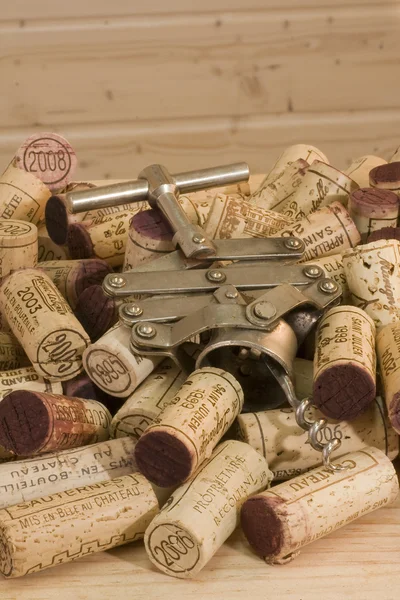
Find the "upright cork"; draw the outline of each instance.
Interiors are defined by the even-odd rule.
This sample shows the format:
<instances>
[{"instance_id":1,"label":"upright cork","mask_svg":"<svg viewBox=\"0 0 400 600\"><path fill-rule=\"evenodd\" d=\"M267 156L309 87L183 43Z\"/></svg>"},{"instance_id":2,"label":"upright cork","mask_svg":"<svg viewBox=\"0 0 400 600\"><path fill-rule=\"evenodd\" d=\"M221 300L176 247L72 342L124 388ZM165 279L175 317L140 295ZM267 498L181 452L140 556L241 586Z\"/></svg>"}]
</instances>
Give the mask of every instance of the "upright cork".
<instances>
[{"instance_id":1,"label":"upright cork","mask_svg":"<svg viewBox=\"0 0 400 600\"><path fill-rule=\"evenodd\" d=\"M390 190L400 196L400 162L391 162L380 166L376 167L370 171L369 180L370 186L376 188L383 190Z\"/></svg>"},{"instance_id":2,"label":"upright cork","mask_svg":"<svg viewBox=\"0 0 400 600\"><path fill-rule=\"evenodd\" d=\"M35 391L17 390L7 395L0 403L0 445L18 456L30 456L63 449L76 447L109 439L109 425L111 421L111 414L100 402Z\"/></svg>"},{"instance_id":3,"label":"upright cork","mask_svg":"<svg viewBox=\"0 0 400 600\"><path fill-rule=\"evenodd\" d=\"M92 285L97 284L101 284L105 276L112 272L112 268L104 261L100 259L82 259L80 260L50 261L40 263L40 267L52 281L67 301L72 309L76 308L77 302L80 295L83 291Z\"/></svg>"},{"instance_id":4,"label":"upright cork","mask_svg":"<svg viewBox=\"0 0 400 600\"><path fill-rule=\"evenodd\" d=\"M135 212L130 210L128 211L120 211L103 219L98 223L74 223L69 227L67 244L70 255L72 259L91 258L98 258L106 261L110 266L115 267L121 266L123 263L130 221Z\"/></svg>"},{"instance_id":5,"label":"upright cork","mask_svg":"<svg viewBox=\"0 0 400 600\"><path fill-rule=\"evenodd\" d=\"M238 525L240 508L243 503L248 497L270 485L272 475L264 458L248 445L237 441L227 441L216 448L208 461L202 465L193 478L174 492L167 503L151 523L145 534L145 546L149 558L156 567L168 575L179 578L193 577L203 568Z\"/></svg>"},{"instance_id":6,"label":"upright cork","mask_svg":"<svg viewBox=\"0 0 400 600\"><path fill-rule=\"evenodd\" d=\"M168 223L159 210L155 209L151 209L142 212L134 216L131 221L130 225L123 266L123 271L127 271L153 260L176 249L172 241L174 234Z\"/></svg>"},{"instance_id":7,"label":"upright cork","mask_svg":"<svg viewBox=\"0 0 400 600\"><path fill-rule=\"evenodd\" d=\"M135 441L128 437L93 444L83 447L48 453L40 456L14 461L0 466L0 508L22 503L50 494L56 494L70 489L120 477L138 471L133 456Z\"/></svg>"},{"instance_id":8,"label":"upright cork","mask_svg":"<svg viewBox=\"0 0 400 600\"><path fill-rule=\"evenodd\" d=\"M117 438L128 435L137 440L141 437L147 427L153 424L159 416L162 411L170 404L186 379L184 372L174 363L170 359L166 359L159 365L133 393L132 395L128 397L123 405L118 411L113 418L110 427L110 436Z\"/></svg>"},{"instance_id":9,"label":"upright cork","mask_svg":"<svg viewBox=\"0 0 400 600\"><path fill-rule=\"evenodd\" d=\"M289 561L296 557L302 547L379 508L394 502L398 496L399 484L396 472L390 460L382 451L372 447L366 447L359 451L345 455L335 462L348 469L334 473L321 466L307 473L250 498L244 504L241 511L241 524L245 535L253 550L269 564L281 564Z\"/></svg>"},{"instance_id":10,"label":"upright cork","mask_svg":"<svg viewBox=\"0 0 400 600\"><path fill-rule=\"evenodd\" d=\"M8 276L0 286L0 309L5 315L12 331L23 347L38 374L52 381L60 381L67 380L82 371L82 353L90 342L89 337L73 314L68 304L48 276L39 270L31 269L24 269Z\"/></svg>"},{"instance_id":11,"label":"upright cork","mask_svg":"<svg viewBox=\"0 0 400 600\"><path fill-rule=\"evenodd\" d=\"M321 208L303 219L280 231L278 235L284 237L293 236L301 238L305 244L305 254L300 262L313 261L317 258L334 254L340 253L344 250L356 246L360 241L361 237L353 221L347 211L340 202L334 202L328 206Z\"/></svg>"},{"instance_id":12,"label":"upright cork","mask_svg":"<svg viewBox=\"0 0 400 600\"><path fill-rule=\"evenodd\" d=\"M27 268L36 266L38 258L38 232L37 228L34 224L18 220L4 219L0 219L0 280L8 275L15 270Z\"/></svg>"},{"instance_id":13,"label":"upright cork","mask_svg":"<svg viewBox=\"0 0 400 600\"><path fill-rule=\"evenodd\" d=\"M328 164L318 161L314 161L305 174L294 194L292 194L285 205L281 206L282 213L292 220L298 221L321 208L335 202L339 202L346 206L349 194L358 189L358 185L349 177L340 171Z\"/></svg>"},{"instance_id":14,"label":"upright cork","mask_svg":"<svg viewBox=\"0 0 400 600\"><path fill-rule=\"evenodd\" d=\"M0 400L15 390L24 390L44 392L58 394L63 392L61 382L52 382L38 375L33 367L26 367L16 369L0 371Z\"/></svg>"},{"instance_id":15,"label":"upright cork","mask_svg":"<svg viewBox=\"0 0 400 600\"><path fill-rule=\"evenodd\" d=\"M387 325L380 330L376 339L376 345L382 383L383 383L384 393L390 421L395 430L400 434L400 322L395 322Z\"/></svg>"},{"instance_id":16,"label":"upright cork","mask_svg":"<svg viewBox=\"0 0 400 600\"><path fill-rule=\"evenodd\" d=\"M215 446L227 431L242 408L244 399L242 388L230 373L216 368L203 368L193 372L178 391L176 395L159 415L155 423L148 427L138 441L135 451L135 457L139 470L151 481L161 487L171 487L185 482L195 471L205 459L209 458Z\"/></svg>"},{"instance_id":17,"label":"upright cork","mask_svg":"<svg viewBox=\"0 0 400 600\"><path fill-rule=\"evenodd\" d=\"M237 417L237 435L238 439L247 443L264 456L274 476L274 481L290 479L320 465L321 461L321 453L312 447L308 439L308 433L300 428L296 422L295 413L290 407L255 413L243 413ZM393 428L386 414L384 404L381 398L377 398L363 415L350 422L345 421L329 423L320 433L318 441L324 444L331 442L335 438L339 439L341 443L340 447L335 451L335 458L371 445L381 450L393 461L399 454L399 437ZM306 419L313 422L324 417L321 412L314 408L306 410Z\"/></svg>"},{"instance_id":18,"label":"upright cork","mask_svg":"<svg viewBox=\"0 0 400 600\"><path fill-rule=\"evenodd\" d=\"M324 315L319 323L317 334L316 352L314 358L314 370L313 403L325 416L339 420L352 420L364 412L376 397L376 365L375 342L375 326L373 320L360 308L346 305L330 309Z\"/></svg>"},{"instance_id":19,"label":"upright cork","mask_svg":"<svg viewBox=\"0 0 400 600\"><path fill-rule=\"evenodd\" d=\"M68 490L0 510L0 545L3 551L0 556L0 572L7 578L18 577L64 563L95 552L102 551L143 538L144 532L159 510L157 498L149 482L139 472L118 478Z\"/></svg>"},{"instance_id":20,"label":"upright cork","mask_svg":"<svg viewBox=\"0 0 400 600\"><path fill-rule=\"evenodd\" d=\"M229 196L227 197L222 194L218 194L214 201L204 228L207 234L212 238L218 239L259 238L274 236L283 229L291 226L292 220L279 213L264 209L251 202L247 202L236 196Z\"/></svg>"},{"instance_id":21,"label":"upright cork","mask_svg":"<svg viewBox=\"0 0 400 600\"><path fill-rule=\"evenodd\" d=\"M285 149L269 172L264 182L267 185L279 178L290 165L300 159L304 160L310 164L316 160L323 161L321 162L329 163L328 158L317 148L313 146L304 144L296 144Z\"/></svg>"},{"instance_id":22,"label":"upright cork","mask_svg":"<svg viewBox=\"0 0 400 600\"><path fill-rule=\"evenodd\" d=\"M357 183L360 188L369 187L369 175L370 171L376 167L387 164L387 161L379 157L371 155L364 155L354 160L350 165L344 172L344 173Z\"/></svg>"},{"instance_id":23,"label":"upright cork","mask_svg":"<svg viewBox=\"0 0 400 600\"><path fill-rule=\"evenodd\" d=\"M288 166L278 178L273 181L268 183L268 176L264 177L257 189L253 192L248 200L255 203L259 207L269 210L280 212L282 207L286 205L291 196L296 192L306 174L309 163L302 159L298 159Z\"/></svg>"},{"instance_id":24,"label":"upright cork","mask_svg":"<svg viewBox=\"0 0 400 600\"><path fill-rule=\"evenodd\" d=\"M364 242L372 232L383 227L396 227L399 211L399 198L395 193L388 190L383 190L376 188L361 188L350 194L348 207L350 215L357 227Z\"/></svg>"},{"instance_id":25,"label":"upright cork","mask_svg":"<svg viewBox=\"0 0 400 600\"><path fill-rule=\"evenodd\" d=\"M83 356L83 362L85 370L89 376L99 388L113 396L127 398L154 369L161 361L162 357L154 357L140 356L132 353L129 346L131 332L129 328L117 324L86 350Z\"/></svg>"},{"instance_id":26,"label":"upright cork","mask_svg":"<svg viewBox=\"0 0 400 600\"><path fill-rule=\"evenodd\" d=\"M42 219L46 203L51 194L50 190L41 180L30 173L18 168L16 159L14 159L0 177L0 219L12 219L30 222L36 224Z\"/></svg>"},{"instance_id":27,"label":"upright cork","mask_svg":"<svg viewBox=\"0 0 400 600\"><path fill-rule=\"evenodd\" d=\"M17 369L21 367L27 367L31 364L24 350L15 336L11 332L9 333L0 331L0 371L6 371L12 369Z\"/></svg>"},{"instance_id":28,"label":"upright cork","mask_svg":"<svg viewBox=\"0 0 400 600\"><path fill-rule=\"evenodd\" d=\"M65 246L58 245L52 241L48 233L47 229L45 225L40 225L38 228L38 261L65 260L69 258L69 252L67 247Z\"/></svg>"},{"instance_id":29,"label":"upright cork","mask_svg":"<svg viewBox=\"0 0 400 600\"><path fill-rule=\"evenodd\" d=\"M378 330L385 325L400 319L400 242L395 240L380 240L349 250L343 254L343 263L347 281L352 295L352 303L361 308L373 319Z\"/></svg>"}]
</instances>

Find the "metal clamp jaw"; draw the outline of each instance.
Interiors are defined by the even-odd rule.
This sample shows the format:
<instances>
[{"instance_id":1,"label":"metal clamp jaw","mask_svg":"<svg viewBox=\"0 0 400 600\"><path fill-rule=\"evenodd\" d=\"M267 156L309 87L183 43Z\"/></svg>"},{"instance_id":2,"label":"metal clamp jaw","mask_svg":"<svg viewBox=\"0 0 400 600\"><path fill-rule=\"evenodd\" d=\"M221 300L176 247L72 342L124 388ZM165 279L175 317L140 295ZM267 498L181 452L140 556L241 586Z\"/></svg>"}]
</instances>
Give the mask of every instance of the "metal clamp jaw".
<instances>
[{"instance_id":1,"label":"metal clamp jaw","mask_svg":"<svg viewBox=\"0 0 400 600\"><path fill-rule=\"evenodd\" d=\"M179 253L173 253L151 263L151 272L139 271L107 276L104 282L104 289L109 295L126 296L137 294L153 294L150 298L124 304L120 307L120 320L124 325L132 327L131 348L134 353L157 356L168 356L188 372L210 364L227 370L234 374L244 389L247 411L266 409L260 403L268 389L267 408L275 408L287 400L296 411L298 425L309 431L309 440L314 449L322 450L324 464L331 469L330 454L340 443L339 439L323 446L318 440L318 432L326 426L324 419L312 424L305 420L304 413L310 403L308 399L301 402L296 398L292 381L292 366L299 344L327 307L338 301L341 295L341 288L335 281L325 277L321 268L316 265L289 264L294 260L298 260L304 249L302 241L295 238L270 238L262 240L216 240L216 257L202 257L188 261ZM185 344L196 336L203 341L196 360L185 352ZM218 268L211 263L215 258L238 261ZM158 271L156 263L165 268Z\"/></svg>"}]
</instances>

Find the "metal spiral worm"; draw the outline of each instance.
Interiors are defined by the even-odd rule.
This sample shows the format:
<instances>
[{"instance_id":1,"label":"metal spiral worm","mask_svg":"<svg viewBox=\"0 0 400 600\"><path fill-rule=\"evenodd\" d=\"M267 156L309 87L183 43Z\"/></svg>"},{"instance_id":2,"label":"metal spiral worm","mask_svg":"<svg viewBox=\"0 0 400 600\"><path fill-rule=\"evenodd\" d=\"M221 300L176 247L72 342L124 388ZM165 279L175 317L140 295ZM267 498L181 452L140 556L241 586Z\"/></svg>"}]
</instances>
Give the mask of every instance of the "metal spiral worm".
<instances>
[{"instance_id":1,"label":"metal spiral worm","mask_svg":"<svg viewBox=\"0 0 400 600\"><path fill-rule=\"evenodd\" d=\"M292 380L280 365L266 357L266 362L270 370L281 386L291 406L295 412L296 423L304 430L308 432L308 438L312 447L316 450L322 452L322 458L324 466L329 470L333 472L339 472L347 469L348 467L331 463L331 454L341 446L341 442L339 438L335 437L330 441L326 443L321 443L318 439L318 435L323 432L327 425L326 419L319 419L313 422L307 420L305 414L307 410L312 407L312 402L311 398L307 398L301 401L297 398Z\"/></svg>"}]
</instances>

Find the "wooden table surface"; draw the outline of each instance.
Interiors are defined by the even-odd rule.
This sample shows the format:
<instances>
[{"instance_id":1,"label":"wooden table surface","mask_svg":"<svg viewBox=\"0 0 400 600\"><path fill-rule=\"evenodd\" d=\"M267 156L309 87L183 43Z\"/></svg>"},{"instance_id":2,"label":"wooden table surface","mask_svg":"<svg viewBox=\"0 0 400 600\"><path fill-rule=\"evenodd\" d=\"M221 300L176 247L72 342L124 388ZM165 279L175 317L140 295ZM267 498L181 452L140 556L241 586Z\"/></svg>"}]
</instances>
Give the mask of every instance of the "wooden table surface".
<instances>
[{"instance_id":1,"label":"wooden table surface","mask_svg":"<svg viewBox=\"0 0 400 600\"><path fill-rule=\"evenodd\" d=\"M287 600L398 600L400 585L400 498L395 504L371 513L324 538L307 546L292 563L282 566L268 566L250 550L240 530L236 531L194 580L181 580L169 577L158 571L148 560L142 542L117 548L18 579L2 580L0 584L0 600L164 600L168 598L191 600L245 600Z\"/></svg>"}]
</instances>

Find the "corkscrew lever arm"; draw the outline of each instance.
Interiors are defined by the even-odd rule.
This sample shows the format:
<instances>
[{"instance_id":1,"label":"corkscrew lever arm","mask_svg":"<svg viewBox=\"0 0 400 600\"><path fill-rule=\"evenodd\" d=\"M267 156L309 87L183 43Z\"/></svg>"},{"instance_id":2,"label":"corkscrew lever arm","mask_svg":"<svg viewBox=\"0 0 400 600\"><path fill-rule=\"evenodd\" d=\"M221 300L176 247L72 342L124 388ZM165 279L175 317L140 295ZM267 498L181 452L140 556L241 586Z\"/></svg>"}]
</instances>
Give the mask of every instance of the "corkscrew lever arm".
<instances>
[{"instance_id":1,"label":"corkscrew lever arm","mask_svg":"<svg viewBox=\"0 0 400 600\"><path fill-rule=\"evenodd\" d=\"M341 441L336 437L324 444L318 440L318 435L326 426L328 422L324 419L319 419L313 422L306 419L305 414L306 410L312 406L311 398L307 398L301 401L297 398L292 380L280 364L265 355L264 359L271 372L278 381L295 413L296 422L303 430L308 431L308 435L311 446L318 451L322 451L322 457L324 466L333 472L345 471L347 467L330 462L332 453L340 447Z\"/></svg>"}]
</instances>

